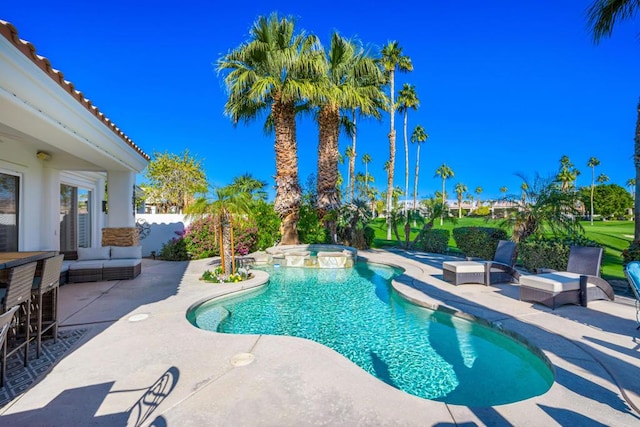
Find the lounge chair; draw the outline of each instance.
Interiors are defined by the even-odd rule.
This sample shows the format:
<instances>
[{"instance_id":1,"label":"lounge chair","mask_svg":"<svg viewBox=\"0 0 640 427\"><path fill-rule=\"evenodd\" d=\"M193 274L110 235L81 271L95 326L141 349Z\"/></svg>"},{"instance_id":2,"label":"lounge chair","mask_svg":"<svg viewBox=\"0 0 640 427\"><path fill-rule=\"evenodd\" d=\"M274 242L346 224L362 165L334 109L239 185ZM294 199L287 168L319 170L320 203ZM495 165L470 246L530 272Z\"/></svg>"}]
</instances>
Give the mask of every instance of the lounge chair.
<instances>
[{"instance_id":1,"label":"lounge chair","mask_svg":"<svg viewBox=\"0 0 640 427\"><path fill-rule=\"evenodd\" d=\"M640 314L639 316L640 308L640 261L635 261L628 263L624 270L626 276L630 284L632 290L635 297L636 319L638 326L636 329L640 329Z\"/></svg>"},{"instance_id":2,"label":"lounge chair","mask_svg":"<svg viewBox=\"0 0 640 427\"><path fill-rule=\"evenodd\" d=\"M449 261L443 262L443 276L444 280L455 285L470 283L481 283L487 285L494 283L499 283L508 282L518 279L519 274L514 268L516 257L516 243L511 241L499 240L493 261Z\"/></svg>"},{"instance_id":3,"label":"lounge chair","mask_svg":"<svg viewBox=\"0 0 640 427\"><path fill-rule=\"evenodd\" d=\"M574 304L586 307L589 301L600 299L614 300L613 290L609 283L600 277L600 269L603 253L603 248L594 247L572 246L570 252L566 271L561 272L552 270L539 275L524 275L520 277L520 300L540 303L553 309L563 304Z\"/></svg>"}]
</instances>

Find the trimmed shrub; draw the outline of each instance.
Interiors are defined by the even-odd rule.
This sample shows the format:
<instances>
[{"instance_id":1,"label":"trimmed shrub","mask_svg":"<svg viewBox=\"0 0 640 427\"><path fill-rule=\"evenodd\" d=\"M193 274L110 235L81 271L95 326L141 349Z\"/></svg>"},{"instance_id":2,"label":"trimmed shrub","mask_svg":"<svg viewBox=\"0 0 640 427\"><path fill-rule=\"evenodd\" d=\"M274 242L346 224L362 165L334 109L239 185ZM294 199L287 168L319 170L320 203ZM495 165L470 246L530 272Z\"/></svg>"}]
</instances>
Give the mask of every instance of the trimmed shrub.
<instances>
[{"instance_id":1,"label":"trimmed shrub","mask_svg":"<svg viewBox=\"0 0 640 427\"><path fill-rule=\"evenodd\" d=\"M486 206L482 206L480 207L479 207L472 212L472 216L488 216L491 212L491 211L490 207Z\"/></svg>"},{"instance_id":2,"label":"trimmed shrub","mask_svg":"<svg viewBox=\"0 0 640 427\"><path fill-rule=\"evenodd\" d=\"M487 227L460 227L453 229L453 236L457 246L467 257L478 257L487 260L493 259L499 240L507 240L507 234L505 230L499 228Z\"/></svg>"},{"instance_id":3,"label":"trimmed shrub","mask_svg":"<svg viewBox=\"0 0 640 427\"><path fill-rule=\"evenodd\" d=\"M316 210L310 204L302 204L299 211L298 230L299 238L301 243L311 244L318 243L325 243L328 237L324 226L319 218Z\"/></svg>"},{"instance_id":4,"label":"trimmed shrub","mask_svg":"<svg viewBox=\"0 0 640 427\"><path fill-rule=\"evenodd\" d=\"M257 232L255 250L263 250L276 244L281 239L280 230L281 221L272 204L263 201L259 201L252 208L252 216L255 220L255 224L257 228Z\"/></svg>"},{"instance_id":5,"label":"trimmed shrub","mask_svg":"<svg viewBox=\"0 0 640 427\"><path fill-rule=\"evenodd\" d=\"M448 250L448 243L450 235L449 230L443 229L431 229L423 232L413 246L419 250L426 252L437 253L446 253Z\"/></svg>"},{"instance_id":6,"label":"trimmed shrub","mask_svg":"<svg viewBox=\"0 0 640 427\"><path fill-rule=\"evenodd\" d=\"M565 271L567 267L570 247L575 245L578 246L584 246L601 247L598 243L580 235L574 237L536 239L532 238L518 243L518 254L523 266L530 272L534 272L542 268L548 268L560 271Z\"/></svg>"},{"instance_id":7,"label":"trimmed shrub","mask_svg":"<svg viewBox=\"0 0 640 427\"><path fill-rule=\"evenodd\" d=\"M364 229L364 240L367 247L368 248L370 248L375 238L375 231L372 227L368 226L367 225Z\"/></svg>"}]
</instances>

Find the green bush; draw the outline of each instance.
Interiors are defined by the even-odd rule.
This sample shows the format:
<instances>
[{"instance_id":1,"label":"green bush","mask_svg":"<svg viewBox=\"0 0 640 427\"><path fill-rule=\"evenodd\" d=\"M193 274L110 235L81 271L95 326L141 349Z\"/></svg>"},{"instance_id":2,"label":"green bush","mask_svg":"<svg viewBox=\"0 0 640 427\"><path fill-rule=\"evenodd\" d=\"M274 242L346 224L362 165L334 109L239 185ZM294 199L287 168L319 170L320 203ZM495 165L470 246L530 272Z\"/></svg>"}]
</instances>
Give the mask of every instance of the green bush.
<instances>
[{"instance_id":1,"label":"green bush","mask_svg":"<svg viewBox=\"0 0 640 427\"><path fill-rule=\"evenodd\" d=\"M601 247L598 243L581 236L573 236L575 237L537 239L531 238L518 243L518 254L522 264L528 271L534 272L542 268L548 268L561 271L566 270L568 262L569 252L571 246L586 246Z\"/></svg>"},{"instance_id":2,"label":"green bush","mask_svg":"<svg viewBox=\"0 0 640 427\"><path fill-rule=\"evenodd\" d=\"M488 216L491 212L491 211L490 207L486 206L481 206L474 210L472 213L473 216Z\"/></svg>"},{"instance_id":3,"label":"green bush","mask_svg":"<svg viewBox=\"0 0 640 427\"><path fill-rule=\"evenodd\" d=\"M192 259L200 259L219 255L219 250L216 237L217 223L214 216L205 216L192 222L185 232L185 240L186 248Z\"/></svg>"},{"instance_id":4,"label":"green bush","mask_svg":"<svg viewBox=\"0 0 640 427\"><path fill-rule=\"evenodd\" d=\"M636 240L631 242L628 248L624 249L622 252L623 262L623 266L626 266L629 262L636 261L640 261L640 241Z\"/></svg>"},{"instance_id":5,"label":"green bush","mask_svg":"<svg viewBox=\"0 0 640 427\"><path fill-rule=\"evenodd\" d=\"M301 243L311 244L316 243L325 243L327 236L325 228L322 222L319 218L316 210L309 204L303 203L300 207L299 213L298 230L299 238Z\"/></svg>"},{"instance_id":6,"label":"green bush","mask_svg":"<svg viewBox=\"0 0 640 427\"><path fill-rule=\"evenodd\" d=\"M487 227L459 227L453 229L453 236L457 247L468 257L478 257L487 260L493 259L499 240L507 240L507 234L505 230L499 228Z\"/></svg>"},{"instance_id":7,"label":"green bush","mask_svg":"<svg viewBox=\"0 0 640 427\"><path fill-rule=\"evenodd\" d=\"M159 258L169 261L183 261L188 259L187 251L185 242L184 238L181 236L172 239L162 245L162 247L159 253Z\"/></svg>"},{"instance_id":8,"label":"green bush","mask_svg":"<svg viewBox=\"0 0 640 427\"><path fill-rule=\"evenodd\" d=\"M375 237L375 230L371 227L367 225L364 229L364 240L367 247L368 248L370 248L372 244Z\"/></svg>"},{"instance_id":9,"label":"green bush","mask_svg":"<svg viewBox=\"0 0 640 427\"><path fill-rule=\"evenodd\" d=\"M268 203L263 201L259 201L252 207L251 211L257 227L257 233L255 246L256 250L263 250L276 244L281 239L280 230L280 226L281 222L279 216L275 211L272 203Z\"/></svg>"},{"instance_id":10,"label":"green bush","mask_svg":"<svg viewBox=\"0 0 640 427\"><path fill-rule=\"evenodd\" d=\"M437 253L446 253L448 249L448 243L450 235L449 230L443 229L431 229L423 232L413 246L419 250L426 252Z\"/></svg>"}]
</instances>

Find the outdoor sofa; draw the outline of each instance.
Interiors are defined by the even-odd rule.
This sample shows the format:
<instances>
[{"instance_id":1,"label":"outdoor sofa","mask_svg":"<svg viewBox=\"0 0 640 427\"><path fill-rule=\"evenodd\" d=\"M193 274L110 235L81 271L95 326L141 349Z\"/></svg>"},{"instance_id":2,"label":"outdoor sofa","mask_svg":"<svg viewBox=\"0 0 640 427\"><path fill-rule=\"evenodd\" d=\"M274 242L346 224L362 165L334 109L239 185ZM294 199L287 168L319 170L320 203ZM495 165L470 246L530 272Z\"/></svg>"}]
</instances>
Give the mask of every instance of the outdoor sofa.
<instances>
[{"instance_id":1,"label":"outdoor sofa","mask_svg":"<svg viewBox=\"0 0 640 427\"><path fill-rule=\"evenodd\" d=\"M78 248L77 251L63 252L65 256L61 270L61 283L74 282L108 281L113 280L126 280L136 278L141 272L141 267L142 255L141 246L119 247L121 246L106 246L95 248Z\"/></svg>"}]
</instances>

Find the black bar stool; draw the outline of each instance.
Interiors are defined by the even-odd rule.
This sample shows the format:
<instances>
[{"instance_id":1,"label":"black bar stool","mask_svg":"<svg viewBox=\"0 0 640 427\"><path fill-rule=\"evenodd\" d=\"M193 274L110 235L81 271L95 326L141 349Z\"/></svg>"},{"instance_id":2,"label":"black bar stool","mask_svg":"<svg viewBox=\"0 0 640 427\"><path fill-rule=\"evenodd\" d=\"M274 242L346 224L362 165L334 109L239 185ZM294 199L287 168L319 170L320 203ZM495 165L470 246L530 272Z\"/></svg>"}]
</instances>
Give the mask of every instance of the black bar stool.
<instances>
[{"instance_id":1,"label":"black bar stool","mask_svg":"<svg viewBox=\"0 0 640 427\"><path fill-rule=\"evenodd\" d=\"M39 358L41 354L41 345L42 337L48 330L52 329L54 342L57 340L58 320L58 293L61 268L64 255L59 255L54 257L45 259L43 263L41 275L34 277L31 292L31 299L33 312L36 318L35 326L37 357Z\"/></svg>"}]
</instances>

